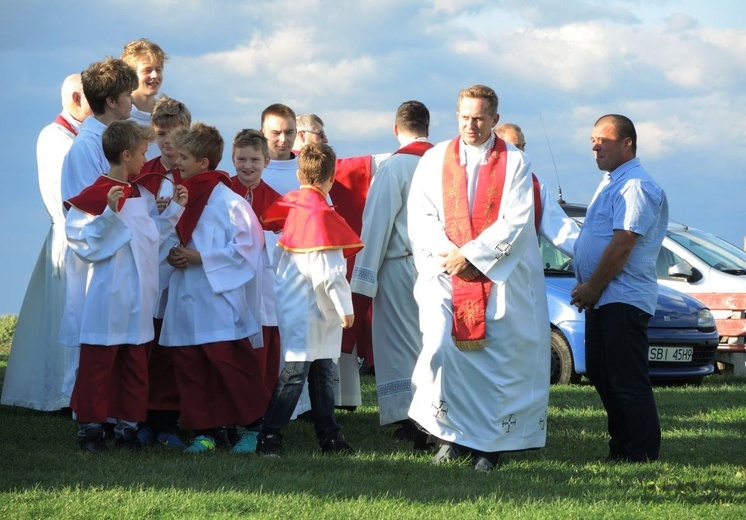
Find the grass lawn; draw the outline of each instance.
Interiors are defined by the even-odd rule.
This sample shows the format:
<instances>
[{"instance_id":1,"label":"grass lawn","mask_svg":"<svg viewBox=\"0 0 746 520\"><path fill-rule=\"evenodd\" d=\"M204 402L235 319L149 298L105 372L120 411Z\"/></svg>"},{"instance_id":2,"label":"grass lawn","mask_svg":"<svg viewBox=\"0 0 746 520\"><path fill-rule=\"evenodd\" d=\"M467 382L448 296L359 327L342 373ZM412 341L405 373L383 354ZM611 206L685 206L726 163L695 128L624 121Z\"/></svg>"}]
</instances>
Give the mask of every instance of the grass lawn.
<instances>
[{"instance_id":1,"label":"grass lawn","mask_svg":"<svg viewBox=\"0 0 746 520\"><path fill-rule=\"evenodd\" d=\"M320 456L310 422L293 422L287 429L282 458L239 457L222 451L191 457L159 446L136 453L114 449L103 455L84 454L75 443L76 425L69 417L4 406L0 407L0 518L445 518L628 518L633 519L746 518L746 379L710 376L701 387L657 387L656 392L663 430L662 457L660 462L638 465L600 463L606 452L605 417L594 389L586 384L551 389L547 448L504 455L501 468L491 474L478 474L468 466L432 467L430 453L415 452L391 438L392 429L378 427L374 378L367 376L363 382L363 406L354 412L338 412L347 440L359 451L353 456ZM0 377L4 376L9 348L8 340L0 341Z\"/></svg>"}]
</instances>

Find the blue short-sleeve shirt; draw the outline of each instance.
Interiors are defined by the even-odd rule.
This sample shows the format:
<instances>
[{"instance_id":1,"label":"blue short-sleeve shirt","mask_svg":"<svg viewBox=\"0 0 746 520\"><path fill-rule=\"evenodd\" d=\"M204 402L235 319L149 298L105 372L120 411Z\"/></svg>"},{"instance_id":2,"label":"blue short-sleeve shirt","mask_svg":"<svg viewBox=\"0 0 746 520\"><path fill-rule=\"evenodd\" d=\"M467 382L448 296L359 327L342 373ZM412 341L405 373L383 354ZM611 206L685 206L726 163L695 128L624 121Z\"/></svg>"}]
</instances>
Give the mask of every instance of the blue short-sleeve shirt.
<instances>
[{"instance_id":1,"label":"blue short-sleeve shirt","mask_svg":"<svg viewBox=\"0 0 746 520\"><path fill-rule=\"evenodd\" d=\"M615 230L625 230L634 232L639 236L627 262L620 273L604 288L596 307L611 303L625 303L633 305L650 314L654 314L657 300L656 260L668 225L668 205L664 191L640 164L639 159L634 158L605 175L587 211L586 217L575 245L574 260L577 280L582 283L588 280L597 267L602 254L612 239Z\"/></svg>"}]
</instances>

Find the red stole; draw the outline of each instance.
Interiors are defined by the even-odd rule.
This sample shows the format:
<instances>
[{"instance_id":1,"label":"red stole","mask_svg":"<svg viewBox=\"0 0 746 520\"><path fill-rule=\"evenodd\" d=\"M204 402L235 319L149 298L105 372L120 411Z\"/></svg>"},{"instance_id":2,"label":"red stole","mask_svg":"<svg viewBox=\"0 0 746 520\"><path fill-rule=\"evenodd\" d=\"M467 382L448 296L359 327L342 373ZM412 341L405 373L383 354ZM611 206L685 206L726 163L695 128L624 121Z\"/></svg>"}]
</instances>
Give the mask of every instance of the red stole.
<instances>
[{"instance_id":1,"label":"red stole","mask_svg":"<svg viewBox=\"0 0 746 520\"><path fill-rule=\"evenodd\" d=\"M261 219L267 209L275 202L282 196L270 186L261 179L259 183L249 194L249 188L242 184L237 176L231 177L231 187L233 191L248 201L257 216Z\"/></svg>"},{"instance_id":2,"label":"red stole","mask_svg":"<svg viewBox=\"0 0 746 520\"><path fill-rule=\"evenodd\" d=\"M184 181L182 185L187 188L188 194L188 201L184 211L177 224L176 229L182 245L186 246L189 242L209 198L214 188L221 182L230 188L231 184L229 175L225 172L216 170L200 173Z\"/></svg>"},{"instance_id":3,"label":"red stole","mask_svg":"<svg viewBox=\"0 0 746 520\"><path fill-rule=\"evenodd\" d=\"M442 179L445 226L446 235L456 246L461 247L478 236L498 218L505 180L507 155L505 142L497 137L485 165L480 166L471 218L469 212L467 180L466 168L460 164L460 138L456 138L448 144L444 158ZM467 281L458 276L452 276L453 304L454 323L452 332L456 346L462 350L477 350L486 347L486 336L485 313L491 286L491 282L484 274L472 281Z\"/></svg>"},{"instance_id":4,"label":"red stole","mask_svg":"<svg viewBox=\"0 0 746 520\"><path fill-rule=\"evenodd\" d=\"M53 122L53 123L57 124L61 126L67 130L75 136L79 135L78 134L78 130L68 121L60 114L59 114Z\"/></svg>"},{"instance_id":5,"label":"red stole","mask_svg":"<svg viewBox=\"0 0 746 520\"><path fill-rule=\"evenodd\" d=\"M433 144L426 141L417 141L417 140L410 143L396 151L391 155L402 154L407 154L414 155L422 157L426 151L433 147Z\"/></svg>"},{"instance_id":6,"label":"red stole","mask_svg":"<svg viewBox=\"0 0 746 520\"><path fill-rule=\"evenodd\" d=\"M153 194L156 199L164 181L172 182L165 174L172 173L173 177L173 183L177 185L182 183L180 170L174 165L171 170L167 170L161 161L161 155L146 162L143 166L138 176L132 181L139 184Z\"/></svg>"},{"instance_id":7,"label":"red stole","mask_svg":"<svg viewBox=\"0 0 746 520\"><path fill-rule=\"evenodd\" d=\"M303 185L300 190L291 191L269 207L264 214L262 220L267 229L272 230L282 228L282 235L277 242L287 250L299 253L332 249L342 249L345 257L349 258L358 252L363 246L361 239L352 229L341 215L328 205L324 193L314 186Z\"/></svg>"},{"instance_id":8,"label":"red stole","mask_svg":"<svg viewBox=\"0 0 746 520\"><path fill-rule=\"evenodd\" d=\"M138 187L133 184L113 179L105 175L100 175L93 184L86 188L79 194L64 202L65 209L69 210L71 206L90 215L99 215L104 212L108 204L108 193L113 186L123 186L124 197L118 200L118 211L121 210L127 198L135 197L139 197L140 193Z\"/></svg>"}]
</instances>

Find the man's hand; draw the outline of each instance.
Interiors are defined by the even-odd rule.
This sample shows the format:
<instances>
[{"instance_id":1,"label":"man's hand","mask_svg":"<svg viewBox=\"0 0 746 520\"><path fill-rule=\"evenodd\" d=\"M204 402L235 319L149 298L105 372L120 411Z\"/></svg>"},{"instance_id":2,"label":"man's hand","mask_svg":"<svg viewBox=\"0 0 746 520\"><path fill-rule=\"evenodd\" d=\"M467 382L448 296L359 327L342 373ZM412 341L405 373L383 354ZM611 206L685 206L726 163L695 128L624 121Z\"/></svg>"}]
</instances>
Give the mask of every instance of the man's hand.
<instances>
[{"instance_id":1,"label":"man's hand","mask_svg":"<svg viewBox=\"0 0 746 520\"><path fill-rule=\"evenodd\" d=\"M123 186L113 186L109 191L107 195L107 202L108 206L113 212L118 213L119 209L118 204L120 199L124 198L124 191Z\"/></svg>"},{"instance_id":2,"label":"man's hand","mask_svg":"<svg viewBox=\"0 0 746 520\"><path fill-rule=\"evenodd\" d=\"M351 315L346 315L342 317L342 328L347 329L351 328L354 322L354 314L349 314Z\"/></svg>"},{"instance_id":3,"label":"man's hand","mask_svg":"<svg viewBox=\"0 0 746 520\"><path fill-rule=\"evenodd\" d=\"M459 275L471 267L473 267L460 251L460 249L455 249L438 254L445 259L443 261L440 266L443 267L447 274L454 276Z\"/></svg>"},{"instance_id":4,"label":"man's hand","mask_svg":"<svg viewBox=\"0 0 746 520\"><path fill-rule=\"evenodd\" d=\"M594 288L588 283L578 283L573 289L571 293L572 298L570 304L574 305L578 308L578 312L582 312L583 310L592 311L595 305L600 298L600 292Z\"/></svg>"}]
</instances>

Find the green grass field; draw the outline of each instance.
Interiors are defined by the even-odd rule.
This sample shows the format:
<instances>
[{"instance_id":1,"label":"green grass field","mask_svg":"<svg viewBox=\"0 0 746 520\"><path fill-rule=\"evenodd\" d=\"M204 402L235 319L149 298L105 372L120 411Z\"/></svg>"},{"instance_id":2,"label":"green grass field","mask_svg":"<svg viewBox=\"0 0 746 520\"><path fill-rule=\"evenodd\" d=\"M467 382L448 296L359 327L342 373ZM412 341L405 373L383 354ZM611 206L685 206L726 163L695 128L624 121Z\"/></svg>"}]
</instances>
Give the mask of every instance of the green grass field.
<instances>
[{"instance_id":1,"label":"green grass field","mask_svg":"<svg viewBox=\"0 0 746 520\"><path fill-rule=\"evenodd\" d=\"M353 412L338 413L347 439L358 451L354 456L320 456L310 423L296 421L287 428L284 455L278 459L231 455L220 451L193 457L156 446L137 453L114 449L100 456L82 452L75 442L76 424L68 417L0 406L0 518L449 518L626 518L633 519L746 518L746 380L711 375L701 387L663 387L655 389L664 433L661 461L642 465L601 463L606 453L605 416L593 388L586 384L551 389L548 444L543 450L505 454L501 468L491 474L476 474L469 465L431 466L431 453L411 452L408 444L391 440L392 429L378 427L374 379L368 375L363 382L364 406ZM0 337L0 378L4 375L10 341Z\"/></svg>"}]
</instances>

